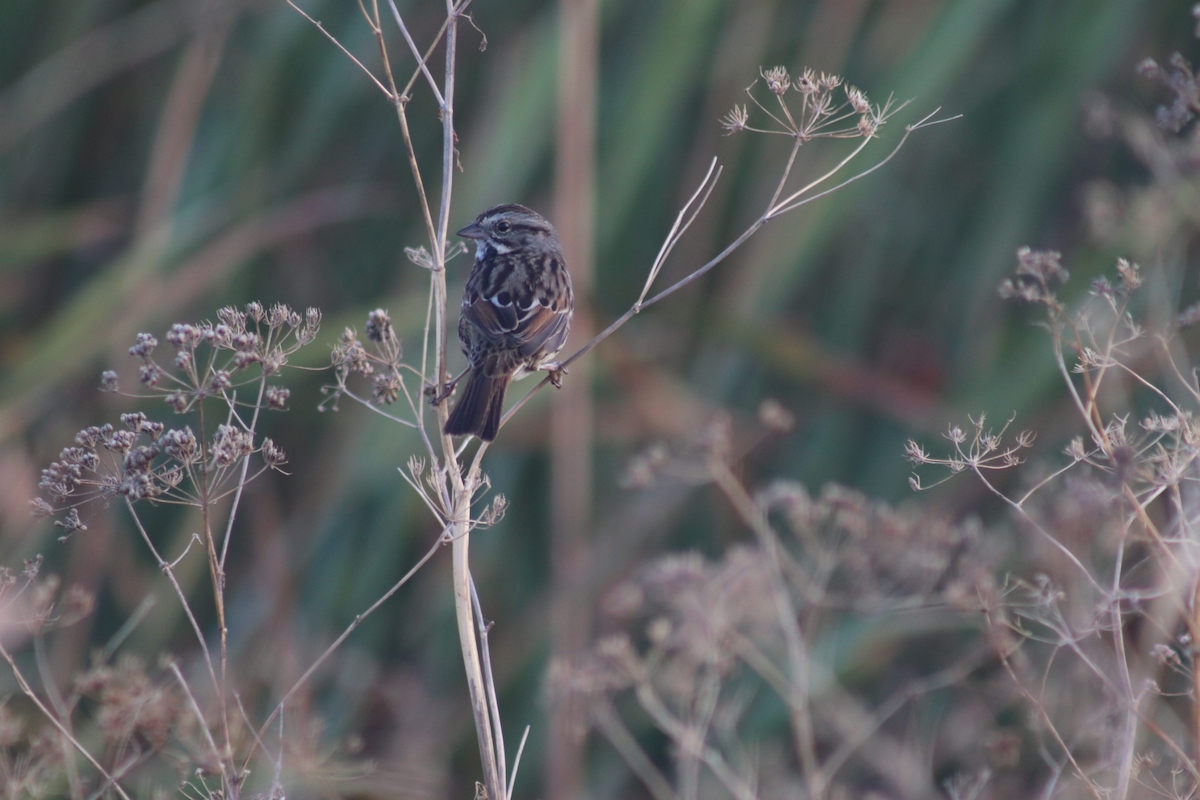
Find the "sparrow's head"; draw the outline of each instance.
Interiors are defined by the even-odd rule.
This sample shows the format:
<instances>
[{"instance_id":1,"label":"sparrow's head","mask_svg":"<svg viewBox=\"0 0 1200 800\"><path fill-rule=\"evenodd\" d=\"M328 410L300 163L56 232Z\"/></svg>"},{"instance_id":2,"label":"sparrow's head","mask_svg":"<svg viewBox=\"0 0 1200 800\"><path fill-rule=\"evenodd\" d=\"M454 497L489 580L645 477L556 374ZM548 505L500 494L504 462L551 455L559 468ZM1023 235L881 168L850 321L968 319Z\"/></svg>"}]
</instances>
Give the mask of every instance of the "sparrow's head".
<instances>
[{"instance_id":1,"label":"sparrow's head","mask_svg":"<svg viewBox=\"0 0 1200 800\"><path fill-rule=\"evenodd\" d=\"M481 214L473 223L458 231L457 236L477 240L477 259L486 258L489 252L504 254L527 248L559 247L558 237L552 224L538 213L520 204L504 204L489 209Z\"/></svg>"}]
</instances>

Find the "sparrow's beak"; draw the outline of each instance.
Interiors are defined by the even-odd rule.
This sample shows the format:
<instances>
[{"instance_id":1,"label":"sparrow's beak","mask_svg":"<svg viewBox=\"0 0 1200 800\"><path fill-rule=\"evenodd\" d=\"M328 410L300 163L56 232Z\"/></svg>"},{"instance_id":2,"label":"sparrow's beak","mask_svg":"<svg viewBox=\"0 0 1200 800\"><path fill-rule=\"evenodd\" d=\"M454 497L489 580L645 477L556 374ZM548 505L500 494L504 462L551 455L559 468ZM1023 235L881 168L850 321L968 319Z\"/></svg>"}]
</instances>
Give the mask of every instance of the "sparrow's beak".
<instances>
[{"instance_id":1,"label":"sparrow's beak","mask_svg":"<svg viewBox=\"0 0 1200 800\"><path fill-rule=\"evenodd\" d=\"M470 239L483 239L486 235L481 226L477 222L473 222L460 230L455 235Z\"/></svg>"}]
</instances>

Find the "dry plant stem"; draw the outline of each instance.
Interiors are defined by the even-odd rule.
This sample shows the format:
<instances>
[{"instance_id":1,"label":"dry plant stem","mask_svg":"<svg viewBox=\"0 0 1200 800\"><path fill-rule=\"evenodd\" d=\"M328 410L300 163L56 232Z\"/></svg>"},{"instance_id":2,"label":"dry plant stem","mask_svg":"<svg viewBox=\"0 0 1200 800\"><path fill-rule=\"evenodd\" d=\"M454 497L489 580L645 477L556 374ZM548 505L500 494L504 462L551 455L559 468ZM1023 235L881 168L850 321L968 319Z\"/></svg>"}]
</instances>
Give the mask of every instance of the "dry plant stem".
<instances>
[{"instance_id":1,"label":"dry plant stem","mask_svg":"<svg viewBox=\"0 0 1200 800\"><path fill-rule=\"evenodd\" d=\"M683 800L697 800L701 762L700 748L695 744L704 742L707 738L721 688L720 677L710 666L705 672L692 713L693 721L689 728L689 737L680 748L679 782L682 786Z\"/></svg>"},{"instance_id":2,"label":"dry plant stem","mask_svg":"<svg viewBox=\"0 0 1200 800\"><path fill-rule=\"evenodd\" d=\"M220 750L212 737L204 716L193 694L177 664L171 662L169 666L172 672L188 700L193 713L202 732L218 763L223 763Z\"/></svg>"},{"instance_id":3,"label":"dry plant stem","mask_svg":"<svg viewBox=\"0 0 1200 800\"><path fill-rule=\"evenodd\" d=\"M216 687L217 703L220 715L223 738L223 750L218 758L226 791L232 796L236 796L236 777L232 772L232 743L226 698L227 672L227 630L224 600L224 578L212 529L211 516L213 499L209 497L208 448L204 406L202 402L196 405L201 449L200 480L197 485L199 505L202 517L203 538L213 590L219 637L219 681Z\"/></svg>"},{"instance_id":4,"label":"dry plant stem","mask_svg":"<svg viewBox=\"0 0 1200 800\"><path fill-rule=\"evenodd\" d=\"M395 584L364 611L360 613L309 667L282 698L257 732L256 739L260 741L275 718L282 715L286 704L317 670L363 621L375 611L416 574L433 556L445 542L447 533L445 531L418 562ZM240 772L245 772L253 754L252 750L243 761Z\"/></svg>"},{"instance_id":5,"label":"dry plant stem","mask_svg":"<svg viewBox=\"0 0 1200 800\"><path fill-rule=\"evenodd\" d=\"M506 797L511 798L515 784L516 777L526 742L531 728L528 724L525 728L517 749L507 787Z\"/></svg>"},{"instance_id":6,"label":"dry plant stem","mask_svg":"<svg viewBox=\"0 0 1200 800\"><path fill-rule=\"evenodd\" d=\"M897 692L869 715L869 722L852 735L845 737L843 741L825 760L823 766L830 781L845 763L882 727L885 722L905 705L916 697L958 684L990 658L990 653L981 650L978 654L959 663L919 680L914 681L902 690Z\"/></svg>"},{"instance_id":7,"label":"dry plant stem","mask_svg":"<svg viewBox=\"0 0 1200 800\"><path fill-rule=\"evenodd\" d=\"M1032 693L1018 676L1010 658L1011 654L997 644L996 653L1013 683L1018 690L1037 711L1039 716L1072 767L1076 775L1088 788L1098 800L1105 800L1107 793L1102 791L1087 775L1062 737L1041 700ZM990 628L997 624L989 611L985 609L985 614ZM1018 644L1013 647L1013 652L1021 646Z\"/></svg>"},{"instance_id":8,"label":"dry plant stem","mask_svg":"<svg viewBox=\"0 0 1200 800\"><path fill-rule=\"evenodd\" d=\"M434 336L434 386L444 386L447 379L447 291L445 269L454 166L456 159L453 106L455 93L455 68L458 18L471 0L446 0L447 19L425 55L419 54L394 4L390 8L419 66L402 92L396 88L379 19L378 0L371 0L371 13L359 3L379 43L388 83L387 87L308 15L296 8L369 75L395 107L431 245L431 307ZM441 498L449 518L446 535L452 543L453 575L456 615L489 798L504 800L506 790L496 758L499 726L494 729L475 628L470 589L469 544L471 498L480 485L478 466L483 447L465 480L450 436L441 432L442 458L449 484L448 495ZM440 205L436 220L432 216L408 126L406 106L412 83L424 73L438 101L443 129L442 179ZM440 92L427 68L429 54L444 35L446 54L445 81ZM447 404L438 404L437 425L442 432L448 415ZM426 438L433 469L440 472L439 459ZM428 351L423 347L423 366ZM345 633L330 649L341 643Z\"/></svg>"},{"instance_id":9,"label":"dry plant stem","mask_svg":"<svg viewBox=\"0 0 1200 800\"><path fill-rule=\"evenodd\" d=\"M446 26L443 27L430 46L429 51L422 55L416 46L393 0L388 0L388 4L393 15L395 21L411 51L418 62L418 69L425 78L439 105L444 104L444 99L436 81L429 70L427 64L428 59L433 49L440 40ZM406 96L412 84L411 79L404 92ZM465 9L465 2L459 10Z\"/></svg>"},{"instance_id":10,"label":"dry plant stem","mask_svg":"<svg viewBox=\"0 0 1200 800\"><path fill-rule=\"evenodd\" d=\"M1162 739L1163 743L1179 758L1180 762L1196 781L1200 783L1200 769L1188 757L1181 747L1150 719L1146 718L1140 710L1140 700L1136 697L1128 698L1121 694L1103 670L1079 645L1076 637L1070 630L1050 625L1051 629L1056 633L1060 644L1070 649L1076 656L1097 678L1111 694L1121 702L1124 709L1151 732ZM1043 693L1045 690L1045 680L1048 675L1043 678Z\"/></svg>"},{"instance_id":11,"label":"dry plant stem","mask_svg":"<svg viewBox=\"0 0 1200 800\"><path fill-rule=\"evenodd\" d=\"M476 635L470 596L469 546L470 506L468 493L457 495L452 522L454 538L451 545L452 549L454 595L460 642L462 648L484 775L489 797L503 798L504 787L500 782L499 767L495 760L496 746L495 741L501 734L500 730L493 731L491 713Z\"/></svg>"},{"instance_id":12,"label":"dry plant stem","mask_svg":"<svg viewBox=\"0 0 1200 800\"><path fill-rule=\"evenodd\" d=\"M1127 699L1121 695L1105 673L1079 646L1074 636L1067 631L1051 627L1058 637L1058 641L1072 651L1076 656L1104 685L1112 695L1122 701L1125 709L1149 731L1161 740L1178 758L1180 766L1189 773L1193 780L1200 784L1200 767L1186 754L1175 740L1152 720L1142 714L1137 698ZM1018 685L1018 689L1029 701L1037 706L1039 713L1051 728L1057 741L1070 756L1070 752L1049 719L1049 712L1041 705L1041 701L1022 685ZM1008 654L1000 652L999 655L1015 683L1017 679L1015 671L1008 662ZM1042 691L1046 690L1045 681L1049 673L1042 680ZM1103 795L1106 799L1112 795L1106 790ZM1020 634L1026 636L1025 632L1013 629ZM1072 758L1072 766L1077 766Z\"/></svg>"},{"instance_id":13,"label":"dry plant stem","mask_svg":"<svg viewBox=\"0 0 1200 800\"><path fill-rule=\"evenodd\" d=\"M371 71L364 65L347 49L341 44L339 40L326 30L321 22L313 18L291 0L285 0L290 6L312 24L323 34L344 54L365 73L380 90L386 94L391 95L388 90Z\"/></svg>"},{"instance_id":14,"label":"dry plant stem","mask_svg":"<svg viewBox=\"0 0 1200 800\"><path fill-rule=\"evenodd\" d=\"M1061 324L1055 322L1052 318L1051 323L1055 362L1070 394L1094 441L1101 445L1107 452L1111 453L1111 445L1101 423L1093 418L1094 406L1090 407L1080 396L1070 376L1070 372L1063 355L1063 348L1061 332Z\"/></svg>"},{"instance_id":15,"label":"dry plant stem","mask_svg":"<svg viewBox=\"0 0 1200 800\"><path fill-rule=\"evenodd\" d=\"M436 243L437 238L424 185L412 141L407 119L406 109L411 81L403 93L397 90L379 20L377 0L373 0L375 18L371 23L377 39L384 63L390 90L386 92L394 106L401 129L402 137L412 173L428 235L432 246ZM445 107L445 101L431 77L430 81L440 108ZM398 12L393 4L392 9L398 23L407 38L407 32ZM425 58L418 57L421 69L428 75L428 70L425 64Z\"/></svg>"},{"instance_id":16,"label":"dry plant stem","mask_svg":"<svg viewBox=\"0 0 1200 800\"><path fill-rule=\"evenodd\" d=\"M243 722L246 726L247 730L251 731L255 739L255 747L262 749L265 755L271 758L271 754L268 748L254 729L254 726L246 711L240 695L235 692L233 696ZM277 756L271 759L278 762L278 758L282 758L282 752L283 748L281 748ZM280 719L282 722L282 714Z\"/></svg>"},{"instance_id":17,"label":"dry plant stem","mask_svg":"<svg viewBox=\"0 0 1200 800\"><path fill-rule=\"evenodd\" d=\"M153 543L135 511L131 499L125 497L126 505L135 524L163 573L167 576L195 633L204 657L204 662L220 705L223 705L223 681L218 679L208 645L203 633L195 617L185 594L174 575L174 565L164 560ZM223 783L228 786L232 776L227 773L232 761L231 749L226 751L228 758L222 757L222 751L213 743L214 755L221 770ZM203 716L197 713L199 722L210 742L212 739ZM191 547L190 541L185 554ZM228 727L224 730L228 735ZM227 737L226 744L230 743Z\"/></svg>"},{"instance_id":18,"label":"dry plant stem","mask_svg":"<svg viewBox=\"0 0 1200 800\"><path fill-rule=\"evenodd\" d=\"M488 636L490 624L485 621L474 582L471 578L471 594L478 632L484 678L495 741L495 758L499 774L498 781L501 786L508 787L508 781L506 773L507 763L497 697L491 666Z\"/></svg>"},{"instance_id":19,"label":"dry plant stem","mask_svg":"<svg viewBox=\"0 0 1200 800\"><path fill-rule=\"evenodd\" d=\"M1200 700L1192 703L1193 746L1198 749L1194 756L1196 764L1200 764ZM1189 617L1192 626L1200 626L1196 616L1200 614L1200 581L1193 572L1192 580L1193 584L1190 607L1191 613ZM1200 699L1200 670L1193 665L1191 677L1192 681L1192 693L1194 698ZM1193 642L1198 641L1193 635Z\"/></svg>"},{"instance_id":20,"label":"dry plant stem","mask_svg":"<svg viewBox=\"0 0 1200 800\"><path fill-rule=\"evenodd\" d=\"M654 765L606 698L598 698L592 702L591 709L592 717L597 727L651 794L655 800L679 800L670 783Z\"/></svg>"},{"instance_id":21,"label":"dry plant stem","mask_svg":"<svg viewBox=\"0 0 1200 800\"><path fill-rule=\"evenodd\" d=\"M247 477L250 461L250 455L246 455L242 460L241 472L237 482L231 506L227 518L227 524L223 537L218 565L223 573L228 548L231 537L233 525L235 520L244 488L247 482ZM255 433L266 387L266 374L260 377L258 395L254 404L250 423L245 427L251 434ZM231 409L236 401L236 394L230 404ZM268 345L271 340L268 335Z\"/></svg>"},{"instance_id":22,"label":"dry plant stem","mask_svg":"<svg viewBox=\"0 0 1200 800\"><path fill-rule=\"evenodd\" d=\"M168 562L162 557L150 538L135 511L131 500L126 496L125 502L134 523L162 572L166 575L172 586L190 623L199 643L214 691L219 691L220 685L218 681L210 651L205 637L193 613L185 593L174 575L174 564ZM186 551L191 549L191 541Z\"/></svg>"},{"instance_id":23,"label":"dry plant stem","mask_svg":"<svg viewBox=\"0 0 1200 800\"><path fill-rule=\"evenodd\" d=\"M130 800L129 796L120 784L73 735L50 709L46 707L42 701L33 690L8 650L0 639L0 654L9 665L18 684L22 691L35 705L64 738L86 759L115 790L125 800Z\"/></svg>"},{"instance_id":24,"label":"dry plant stem","mask_svg":"<svg viewBox=\"0 0 1200 800\"><path fill-rule=\"evenodd\" d=\"M1132 774L1136 743L1137 711L1137 699L1134 693L1125 644L1125 636L1120 604L1114 600L1110 604L1110 616L1114 646L1116 650L1116 662L1121 682L1121 689L1125 696L1126 702L1133 707L1127 712L1122 737L1123 753L1119 771L1116 798L1127 798ZM1121 591L1121 578L1124 562L1124 553L1128 536L1128 526L1123 526L1114 561L1111 592L1111 597L1118 598Z\"/></svg>"},{"instance_id":25,"label":"dry plant stem","mask_svg":"<svg viewBox=\"0 0 1200 800\"><path fill-rule=\"evenodd\" d=\"M906 127L904 135L886 157L876 164L835 186L813 195L797 199L801 193L828 179L831 173L812 183L799 192L791 194L783 203L775 203L788 179L793 161L789 160L787 167L766 210L740 236L704 265L647 300L640 300L590 341L560 364L566 368L616 331L642 310L668 297L701 277L727 258L770 220L841 189L881 168L896 156L913 132L957 118L930 121L932 114L917 122ZM550 377L546 377L530 389L501 419L501 427L534 395L551 382ZM712 174L711 168L693 198L700 194ZM688 209L686 205L680 213L680 219ZM855 149L855 155L862 150L862 145ZM648 292L648 287L642 291L642 298ZM658 274L652 271L650 281ZM663 247L668 252L673 245ZM847 163L844 159L839 169ZM709 195L705 191L704 200Z\"/></svg>"},{"instance_id":26,"label":"dry plant stem","mask_svg":"<svg viewBox=\"0 0 1200 800\"><path fill-rule=\"evenodd\" d=\"M1037 532L1071 561L1071 562L1098 593L1102 594L1106 592L1091 573L1070 550L1031 517L1020 504L1011 499L988 481L981 470L976 465L971 468L987 490L1015 510L1021 518L1034 528Z\"/></svg>"},{"instance_id":27,"label":"dry plant stem","mask_svg":"<svg viewBox=\"0 0 1200 800\"><path fill-rule=\"evenodd\" d=\"M809 699L809 664L806 646L797 616L790 599L780 563L778 540L759 507L734 475L725 460L714 454L709 456L709 469L713 479L745 522L754 532L771 571L771 591L778 623L783 636L788 657L790 678L786 697L798 758L801 763L810 799L825 797L827 782L817 756Z\"/></svg>"},{"instance_id":28,"label":"dry plant stem","mask_svg":"<svg viewBox=\"0 0 1200 800\"><path fill-rule=\"evenodd\" d=\"M471 581L469 565L469 547L471 499L478 485L478 471L473 467L464 481L457 462L452 438L443 431L449 411L445 403L438 405L438 425L441 432L443 459L448 468L452 494L450 535L452 539L453 588L457 623L488 797L494 800L505 800L506 787L500 777L500 768L496 761L496 740L503 734L499 729L493 730L471 600ZM445 75L441 113L443 137L442 187L435 240L433 246L436 321L435 352L436 386L441 387L447 382L447 297L445 260L456 151L453 107L455 96L455 68L459 6L451 0L446 1L448 21L445 34Z\"/></svg>"},{"instance_id":29,"label":"dry plant stem","mask_svg":"<svg viewBox=\"0 0 1200 800\"><path fill-rule=\"evenodd\" d=\"M87 800L99 800L108 795L109 789L115 782L121 780L136 766L144 760L144 754L135 753L128 758L116 769L110 773L111 777L107 779L103 782L88 796Z\"/></svg>"},{"instance_id":30,"label":"dry plant stem","mask_svg":"<svg viewBox=\"0 0 1200 800\"><path fill-rule=\"evenodd\" d=\"M687 725L673 715L646 678L642 678L635 686L635 692L640 706L669 737L680 747L687 745L694 747L705 764L726 789L739 800L757 800L756 794L750 782L738 776L719 752L700 741L695 741Z\"/></svg>"},{"instance_id":31,"label":"dry plant stem","mask_svg":"<svg viewBox=\"0 0 1200 800\"><path fill-rule=\"evenodd\" d=\"M44 637L40 631L33 637L35 660L41 682L52 707L66 728L72 730L69 708L64 701L55 681L46 656ZM79 780L78 766L75 760L73 748L65 737L59 736L59 743L65 763L69 790L72 798L82 797L82 791Z\"/></svg>"}]
</instances>

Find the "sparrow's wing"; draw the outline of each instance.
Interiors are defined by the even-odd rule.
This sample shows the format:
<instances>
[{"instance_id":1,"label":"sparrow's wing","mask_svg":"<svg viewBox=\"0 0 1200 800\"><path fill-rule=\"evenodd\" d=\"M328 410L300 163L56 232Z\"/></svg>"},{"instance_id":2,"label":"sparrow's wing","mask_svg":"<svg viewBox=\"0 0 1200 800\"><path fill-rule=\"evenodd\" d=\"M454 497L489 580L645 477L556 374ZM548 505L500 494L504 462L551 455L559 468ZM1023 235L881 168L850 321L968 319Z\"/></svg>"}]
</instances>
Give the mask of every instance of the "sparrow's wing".
<instances>
[{"instance_id":1,"label":"sparrow's wing","mask_svg":"<svg viewBox=\"0 0 1200 800\"><path fill-rule=\"evenodd\" d=\"M533 263L522 258L496 258L487 271L478 275L478 279L469 281L462 308L462 318L476 329L489 343L524 357L532 357L540 351L557 352L565 341L572 312L572 293L569 276L562 262L561 253L552 251L544 254L540 261Z\"/></svg>"},{"instance_id":2,"label":"sparrow's wing","mask_svg":"<svg viewBox=\"0 0 1200 800\"><path fill-rule=\"evenodd\" d=\"M463 306L462 315L486 339L498 347L519 352L521 356L529 357L541 350L557 351L565 340L571 315L569 308L559 311L536 303L524 309L514 304L501 305L488 298L481 298L468 305Z\"/></svg>"}]
</instances>

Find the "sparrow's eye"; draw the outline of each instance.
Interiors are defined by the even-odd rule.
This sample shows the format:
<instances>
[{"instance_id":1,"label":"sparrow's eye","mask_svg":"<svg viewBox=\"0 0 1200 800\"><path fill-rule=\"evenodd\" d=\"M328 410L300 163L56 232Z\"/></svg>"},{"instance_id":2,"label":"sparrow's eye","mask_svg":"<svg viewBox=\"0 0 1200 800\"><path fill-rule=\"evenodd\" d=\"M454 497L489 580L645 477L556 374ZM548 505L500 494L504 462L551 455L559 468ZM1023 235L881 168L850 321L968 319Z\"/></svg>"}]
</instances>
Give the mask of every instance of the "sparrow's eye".
<instances>
[{"instance_id":1,"label":"sparrow's eye","mask_svg":"<svg viewBox=\"0 0 1200 800\"><path fill-rule=\"evenodd\" d=\"M504 233L508 233L511 229L511 224L508 222L503 220L497 223L496 228L497 232L504 234Z\"/></svg>"}]
</instances>

